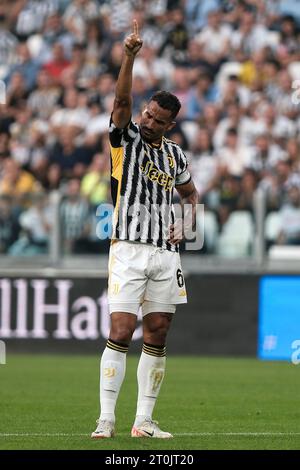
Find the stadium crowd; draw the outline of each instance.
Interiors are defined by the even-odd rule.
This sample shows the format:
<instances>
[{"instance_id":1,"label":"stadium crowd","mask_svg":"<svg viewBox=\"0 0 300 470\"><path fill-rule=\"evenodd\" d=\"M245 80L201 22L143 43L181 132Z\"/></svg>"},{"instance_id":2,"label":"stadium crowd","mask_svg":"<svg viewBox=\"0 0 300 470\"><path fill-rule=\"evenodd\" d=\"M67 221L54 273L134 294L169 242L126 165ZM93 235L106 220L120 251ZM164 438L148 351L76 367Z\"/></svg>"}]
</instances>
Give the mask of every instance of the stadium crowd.
<instances>
[{"instance_id":1,"label":"stadium crowd","mask_svg":"<svg viewBox=\"0 0 300 470\"><path fill-rule=\"evenodd\" d=\"M72 0L0 0L0 252L15 255L46 253L53 221L52 209L48 196L53 189L63 194L60 210L65 253L97 252L107 249L107 244L98 241L95 230L97 205L110 201L110 163L107 133L115 86L123 50L123 39L130 29L132 18L137 18L144 44L135 62L133 86L134 119L138 121L141 108L156 89L167 89L177 95L182 104L177 124L168 137L181 145L188 157L191 171L202 202L216 218L219 234L224 229L233 211L246 211L253 216L253 196L258 186L264 190L268 212L278 211L280 228L275 243L300 244L300 37L299 30L300 12L297 0L285 2L278 0ZM203 252L214 251L214 247L205 246Z\"/></svg>"}]
</instances>

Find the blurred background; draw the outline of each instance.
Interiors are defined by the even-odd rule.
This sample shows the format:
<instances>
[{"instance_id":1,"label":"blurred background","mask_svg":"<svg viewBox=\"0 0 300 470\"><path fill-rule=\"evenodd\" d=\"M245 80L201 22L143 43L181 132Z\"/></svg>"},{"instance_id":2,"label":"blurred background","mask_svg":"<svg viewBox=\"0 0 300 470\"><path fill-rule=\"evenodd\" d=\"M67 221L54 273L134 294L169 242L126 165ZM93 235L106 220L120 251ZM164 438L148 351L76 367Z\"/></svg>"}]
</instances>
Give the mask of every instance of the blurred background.
<instances>
[{"instance_id":1,"label":"blurred background","mask_svg":"<svg viewBox=\"0 0 300 470\"><path fill-rule=\"evenodd\" d=\"M137 19L144 44L135 62L133 83L134 119L138 122L141 109L155 90L166 89L177 95L183 105L176 123L168 137L180 144L187 156L193 178L205 208L204 223L204 247L200 250L183 252L183 265L187 280L190 301L183 317L179 315L170 342L170 352L191 353L258 355L263 358L291 359L293 340L300 339L300 113L300 2L273 0L123 0L0 0L0 328L0 334L14 350L40 348L77 349L79 341L86 340L85 350L93 351L109 332L106 291L108 239L100 239L95 230L102 216L96 215L99 204L110 203L110 159L107 133L116 82L121 62L124 38L130 31L133 17Z\"/></svg>"}]
</instances>

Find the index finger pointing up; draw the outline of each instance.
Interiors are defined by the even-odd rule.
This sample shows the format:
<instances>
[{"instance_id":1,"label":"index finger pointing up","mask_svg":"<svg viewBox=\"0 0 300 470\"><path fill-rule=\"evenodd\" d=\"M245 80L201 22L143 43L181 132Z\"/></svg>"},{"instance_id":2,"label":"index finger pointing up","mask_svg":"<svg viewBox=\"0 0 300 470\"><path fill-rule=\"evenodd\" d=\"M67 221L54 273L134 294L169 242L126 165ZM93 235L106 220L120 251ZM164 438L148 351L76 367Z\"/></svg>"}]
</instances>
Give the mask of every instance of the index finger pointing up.
<instances>
[{"instance_id":1,"label":"index finger pointing up","mask_svg":"<svg viewBox=\"0 0 300 470\"><path fill-rule=\"evenodd\" d=\"M138 24L136 20L134 18L133 23L133 33L136 35L138 35Z\"/></svg>"}]
</instances>

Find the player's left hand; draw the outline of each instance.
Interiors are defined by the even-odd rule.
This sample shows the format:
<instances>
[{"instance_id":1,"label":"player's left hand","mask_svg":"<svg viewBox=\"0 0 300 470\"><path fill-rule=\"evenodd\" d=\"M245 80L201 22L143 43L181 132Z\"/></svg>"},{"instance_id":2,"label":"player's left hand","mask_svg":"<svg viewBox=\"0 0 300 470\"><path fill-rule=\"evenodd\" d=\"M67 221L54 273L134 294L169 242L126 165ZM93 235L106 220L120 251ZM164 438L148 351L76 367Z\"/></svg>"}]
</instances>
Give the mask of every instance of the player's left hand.
<instances>
[{"instance_id":1,"label":"player's left hand","mask_svg":"<svg viewBox=\"0 0 300 470\"><path fill-rule=\"evenodd\" d=\"M174 245L176 245L182 241L184 237L183 234L183 224L181 219L179 219L175 221L175 223L170 226L169 238L169 242Z\"/></svg>"}]
</instances>

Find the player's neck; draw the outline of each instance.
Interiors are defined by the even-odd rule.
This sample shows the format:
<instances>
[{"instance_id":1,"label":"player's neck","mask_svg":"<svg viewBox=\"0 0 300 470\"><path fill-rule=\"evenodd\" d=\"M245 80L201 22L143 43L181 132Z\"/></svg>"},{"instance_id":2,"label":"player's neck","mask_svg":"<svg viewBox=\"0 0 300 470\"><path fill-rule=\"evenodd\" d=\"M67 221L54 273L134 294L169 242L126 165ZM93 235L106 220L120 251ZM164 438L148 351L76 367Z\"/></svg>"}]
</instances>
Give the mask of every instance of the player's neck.
<instances>
[{"instance_id":1,"label":"player's neck","mask_svg":"<svg viewBox=\"0 0 300 470\"><path fill-rule=\"evenodd\" d=\"M162 138L159 138L161 139L155 141L149 142L149 146L150 145L155 148L160 148L162 144Z\"/></svg>"}]
</instances>

